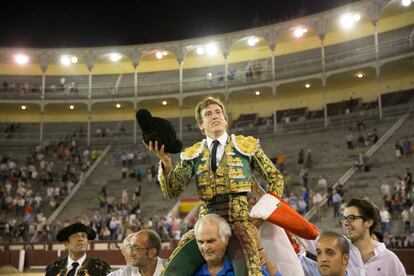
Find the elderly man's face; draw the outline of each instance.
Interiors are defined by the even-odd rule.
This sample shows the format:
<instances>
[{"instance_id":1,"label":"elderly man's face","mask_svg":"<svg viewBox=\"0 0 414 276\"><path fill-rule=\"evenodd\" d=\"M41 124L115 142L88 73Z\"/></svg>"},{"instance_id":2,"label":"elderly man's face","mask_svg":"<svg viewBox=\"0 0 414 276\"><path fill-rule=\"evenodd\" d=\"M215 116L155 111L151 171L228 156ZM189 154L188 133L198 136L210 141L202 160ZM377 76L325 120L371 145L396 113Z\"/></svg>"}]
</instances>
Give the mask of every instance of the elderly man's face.
<instances>
[{"instance_id":1,"label":"elderly man's face","mask_svg":"<svg viewBox=\"0 0 414 276\"><path fill-rule=\"evenodd\" d=\"M228 241L224 240L220 237L217 225L204 224L199 230L199 232L196 238L197 242L200 252L204 258L207 263L216 264L224 261Z\"/></svg>"},{"instance_id":2,"label":"elderly man's face","mask_svg":"<svg viewBox=\"0 0 414 276\"><path fill-rule=\"evenodd\" d=\"M317 243L316 254L317 252L317 261L318 269L321 275L324 276L345 275L346 268L349 260L349 255L343 255L340 250L336 242L336 238L327 236L320 239Z\"/></svg>"},{"instance_id":3,"label":"elderly man's face","mask_svg":"<svg viewBox=\"0 0 414 276\"><path fill-rule=\"evenodd\" d=\"M74 253L86 252L88 248L89 243L87 235L87 233L83 232L79 232L73 234L69 236L68 241L64 242L66 249L70 252L76 252Z\"/></svg>"}]
</instances>

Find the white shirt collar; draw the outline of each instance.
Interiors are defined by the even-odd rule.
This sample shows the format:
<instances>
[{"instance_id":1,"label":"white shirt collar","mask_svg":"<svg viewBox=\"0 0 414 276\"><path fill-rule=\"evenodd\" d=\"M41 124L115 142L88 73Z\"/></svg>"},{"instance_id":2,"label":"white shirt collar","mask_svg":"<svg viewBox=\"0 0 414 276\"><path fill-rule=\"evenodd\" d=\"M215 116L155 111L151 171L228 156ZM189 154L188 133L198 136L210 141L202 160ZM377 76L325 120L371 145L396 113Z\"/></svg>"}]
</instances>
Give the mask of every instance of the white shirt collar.
<instances>
[{"instance_id":1,"label":"white shirt collar","mask_svg":"<svg viewBox=\"0 0 414 276\"><path fill-rule=\"evenodd\" d=\"M207 136L207 144L209 149L213 148L212 147L212 142L215 140L217 140L221 143L219 144L225 146L227 142L228 136L227 132L224 132L221 136L216 139L213 139Z\"/></svg>"},{"instance_id":2,"label":"white shirt collar","mask_svg":"<svg viewBox=\"0 0 414 276\"><path fill-rule=\"evenodd\" d=\"M72 263L76 262L68 255L67 267L67 271L69 271L72 267ZM76 261L79 264L77 270L79 270L79 269L82 265L86 258L86 252L81 258Z\"/></svg>"}]
</instances>

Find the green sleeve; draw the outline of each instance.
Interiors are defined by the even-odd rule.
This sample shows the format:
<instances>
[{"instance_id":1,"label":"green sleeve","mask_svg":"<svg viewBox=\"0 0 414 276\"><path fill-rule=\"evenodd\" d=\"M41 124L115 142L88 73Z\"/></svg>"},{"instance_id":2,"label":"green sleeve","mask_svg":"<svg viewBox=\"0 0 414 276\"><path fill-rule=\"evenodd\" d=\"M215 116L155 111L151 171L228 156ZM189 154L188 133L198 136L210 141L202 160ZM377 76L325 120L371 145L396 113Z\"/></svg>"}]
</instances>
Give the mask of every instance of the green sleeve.
<instances>
[{"instance_id":1,"label":"green sleeve","mask_svg":"<svg viewBox=\"0 0 414 276\"><path fill-rule=\"evenodd\" d=\"M164 175L161 168L161 172L159 174L160 185L162 192L166 198L170 199L178 197L183 191L185 187L190 181L194 174L193 171L193 164L191 160L183 160L166 176Z\"/></svg>"},{"instance_id":2,"label":"green sleeve","mask_svg":"<svg viewBox=\"0 0 414 276\"><path fill-rule=\"evenodd\" d=\"M271 160L267 157L261 148L253 155L253 168L258 171L268 184L268 190L278 195L279 196L283 196L284 184L284 177L274 165Z\"/></svg>"}]
</instances>

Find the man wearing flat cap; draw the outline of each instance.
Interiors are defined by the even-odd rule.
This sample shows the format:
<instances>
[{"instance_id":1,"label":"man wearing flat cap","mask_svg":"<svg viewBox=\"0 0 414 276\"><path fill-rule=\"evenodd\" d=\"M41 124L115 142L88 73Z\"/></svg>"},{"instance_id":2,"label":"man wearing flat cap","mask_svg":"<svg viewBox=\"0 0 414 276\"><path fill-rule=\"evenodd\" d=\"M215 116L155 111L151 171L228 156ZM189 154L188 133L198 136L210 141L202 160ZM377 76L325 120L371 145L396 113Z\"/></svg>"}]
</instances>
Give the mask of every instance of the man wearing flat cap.
<instances>
[{"instance_id":1,"label":"man wearing flat cap","mask_svg":"<svg viewBox=\"0 0 414 276\"><path fill-rule=\"evenodd\" d=\"M83 276L90 275L103 276L109 274L111 270L110 265L99 259L87 258L86 253L89 244L89 240L94 240L96 237L96 232L91 228L81 223L75 223L66 227L59 231L56 237L57 240L64 243L65 247L68 252L68 256L57 260L53 263L47 266L45 276L54 276L58 275L63 276Z\"/></svg>"}]
</instances>

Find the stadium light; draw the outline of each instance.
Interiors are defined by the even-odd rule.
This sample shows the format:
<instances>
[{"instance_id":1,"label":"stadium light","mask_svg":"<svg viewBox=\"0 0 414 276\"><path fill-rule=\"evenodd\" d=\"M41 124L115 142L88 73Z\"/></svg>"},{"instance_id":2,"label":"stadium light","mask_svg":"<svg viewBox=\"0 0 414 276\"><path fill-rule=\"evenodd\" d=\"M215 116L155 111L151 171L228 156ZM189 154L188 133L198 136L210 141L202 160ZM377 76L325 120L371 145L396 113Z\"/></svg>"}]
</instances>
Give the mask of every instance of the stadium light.
<instances>
[{"instance_id":1,"label":"stadium light","mask_svg":"<svg viewBox=\"0 0 414 276\"><path fill-rule=\"evenodd\" d=\"M210 43L206 45L206 50L208 55L212 56L216 54L217 52L217 47L214 43Z\"/></svg>"},{"instance_id":2,"label":"stadium light","mask_svg":"<svg viewBox=\"0 0 414 276\"><path fill-rule=\"evenodd\" d=\"M162 52L158 51L155 53L156 58L158 59L162 59L163 57L164 56Z\"/></svg>"},{"instance_id":3,"label":"stadium light","mask_svg":"<svg viewBox=\"0 0 414 276\"><path fill-rule=\"evenodd\" d=\"M69 108L70 110L74 110L75 106L74 108L74 105L70 105Z\"/></svg>"},{"instance_id":4,"label":"stadium light","mask_svg":"<svg viewBox=\"0 0 414 276\"><path fill-rule=\"evenodd\" d=\"M358 72L356 75L356 77L361 79L362 77L363 79L364 75L362 72Z\"/></svg>"},{"instance_id":5,"label":"stadium light","mask_svg":"<svg viewBox=\"0 0 414 276\"><path fill-rule=\"evenodd\" d=\"M110 60L113 62L117 62L123 57L118 53L111 53L110 56Z\"/></svg>"},{"instance_id":6,"label":"stadium light","mask_svg":"<svg viewBox=\"0 0 414 276\"><path fill-rule=\"evenodd\" d=\"M259 38L255 37L250 37L247 41L248 46L253 47L259 42Z\"/></svg>"},{"instance_id":7,"label":"stadium light","mask_svg":"<svg viewBox=\"0 0 414 276\"><path fill-rule=\"evenodd\" d=\"M406 7L410 6L413 1L414 0L402 0L401 3L404 7Z\"/></svg>"},{"instance_id":8,"label":"stadium light","mask_svg":"<svg viewBox=\"0 0 414 276\"><path fill-rule=\"evenodd\" d=\"M305 86L305 88L310 88L312 86L308 83L306 83Z\"/></svg>"},{"instance_id":9,"label":"stadium light","mask_svg":"<svg viewBox=\"0 0 414 276\"><path fill-rule=\"evenodd\" d=\"M260 95L260 91L255 91L255 95L259 96Z\"/></svg>"},{"instance_id":10,"label":"stadium light","mask_svg":"<svg viewBox=\"0 0 414 276\"><path fill-rule=\"evenodd\" d=\"M205 51L206 50L202 47L197 47L196 52L198 55L204 55Z\"/></svg>"},{"instance_id":11,"label":"stadium light","mask_svg":"<svg viewBox=\"0 0 414 276\"><path fill-rule=\"evenodd\" d=\"M302 27L296 27L293 32L293 34L296 38L300 38L301 37L306 33L309 31L306 28Z\"/></svg>"},{"instance_id":12,"label":"stadium light","mask_svg":"<svg viewBox=\"0 0 414 276\"><path fill-rule=\"evenodd\" d=\"M69 66L71 63L71 62L68 56L64 55L62 57L61 55L60 62L61 64L65 66Z\"/></svg>"},{"instance_id":13,"label":"stadium light","mask_svg":"<svg viewBox=\"0 0 414 276\"><path fill-rule=\"evenodd\" d=\"M23 105L21 107L22 110L26 110L27 108L27 106Z\"/></svg>"},{"instance_id":14,"label":"stadium light","mask_svg":"<svg viewBox=\"0 0 414 276\"><path fill-rule=\"evenodd\" d=\"M122 106L118 103L115 105L117 109L118 109Z\"/></svg>"},{"instance_id":15,"label":"stadium light","mask_svg":"<svg viewBox=\"0 0 414 276\"><path fill-rule=\"evenodd\" d=\"M20 65L24 65L28 63L29 59L29 57L27 55L23 54L18 54L14 56L14 59L16 63Z\"/></svg>"},{"instance_id":16,"label":"stadium light","mask_svg":"<svg viewBox=\"0 0 414 276\"><path fill-rule=\"evenodd\" d=\"M167 101L163 100L165 101L162 101L162 105L166 106L167 105Z\"/></svg>"},{"instance_id":17,"label":"stadium light","mask_svg":"<svg viewBox=\"0 0 414 276\"><path fill-rule=\"evenodd\" d=\"M71 58L71 62L74 64L76 64L78 62L78 58L76 56L72 56Z\"/></svg>"},{"instance_id":18,"label":"stadium light","mask_svg":"<svg viewBox=\"0 0 414 276\"><path fill-rule=\"evenodd\" d=\"M347 14L343 14L340 18L340 22L341 26L345 29L348 29L352 27L355 23L360 21L361 17L360 14L356 13L345 13Z\"/></svg>"}]
</instances>

